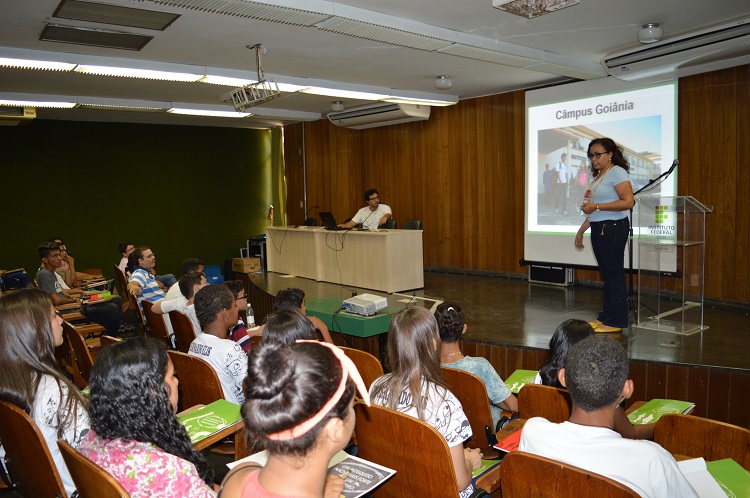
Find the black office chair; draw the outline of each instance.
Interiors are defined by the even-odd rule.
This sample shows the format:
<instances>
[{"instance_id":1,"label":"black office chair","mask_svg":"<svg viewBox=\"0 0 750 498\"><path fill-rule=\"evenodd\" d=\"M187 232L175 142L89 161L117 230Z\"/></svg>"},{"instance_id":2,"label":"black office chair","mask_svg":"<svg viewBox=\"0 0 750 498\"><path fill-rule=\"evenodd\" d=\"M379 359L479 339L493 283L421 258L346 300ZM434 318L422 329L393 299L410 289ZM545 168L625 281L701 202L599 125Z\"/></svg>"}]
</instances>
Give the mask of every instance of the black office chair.
<instances>
[{"instance_id":1,"label":"black office chair","mask_svg":"<svg viewBox=\"0 0 750 498\"><path fill-rule=\"evenodd\" d=\"M316 226L316 219L314 218L306 218L303 223L303 226Z\"/></svg>"},{"instance_id":2,"label":"black office chair","mask_svg":"<svg viewBox=\"0 0 750 498\"><path fill-rule=\"evenodd\" d=\"M393 218L389 218L385 223L382 228L387 229L396 229L397 227L397 223Z\"/></svg>"},{"instance_id":3,"label":"black office chair","mask_svg":"<svg viewBox=\"0 0 750 498\"><path fill-rule=\"evenodd\" d=\"M402 226L402 229L423 230L423 225L421 221L419 220L406 220Z\"/></svg>"}]
</instances>

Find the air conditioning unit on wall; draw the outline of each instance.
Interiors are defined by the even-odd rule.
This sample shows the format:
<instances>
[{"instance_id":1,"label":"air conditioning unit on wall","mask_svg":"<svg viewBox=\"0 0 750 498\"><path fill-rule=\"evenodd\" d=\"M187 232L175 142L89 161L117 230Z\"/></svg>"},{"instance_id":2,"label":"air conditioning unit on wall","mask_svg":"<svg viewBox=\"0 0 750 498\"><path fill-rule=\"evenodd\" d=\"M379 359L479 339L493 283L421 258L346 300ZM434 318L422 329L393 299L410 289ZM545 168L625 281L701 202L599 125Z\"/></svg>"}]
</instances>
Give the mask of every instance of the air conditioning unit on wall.
<instances>
[{"instance_id":1,"label":"air conditioning unit on wall","mask_svg":"<svg viewBox=\"0 0 750 498\"><path fill-rule=\"evenodd\" d=\"M0 106L0 126L13 126L24 125L29 123L36 118L36 109L32 107L22 107Z\"/></svg>"},{"instance_id":2,"label":"air conditioning unit on wall","mask_svg":"<svg viewBox=\"0 0 750 498\"><path fill-rule=\"evenodd\" d=\"M618 79L648 83L670 80L676 78L750 63L750 19L743 19L682 35L651 44L611 54L602 59L601 63L607 73Z\"/></svg>"},{"instance_id":3,"label":"air conditioning unit on wall","mask_svg":"<svg viewBox=\"0 0 750 498\"><path fill-rule=\"evenodd\" d=\"M332 123L338 126L356 129L363 129L429 119L431 107L418 104L402 104L382 102L372 104L354 107L338 112L331 112L327 116Z\"/></svg>"}]
</instances>

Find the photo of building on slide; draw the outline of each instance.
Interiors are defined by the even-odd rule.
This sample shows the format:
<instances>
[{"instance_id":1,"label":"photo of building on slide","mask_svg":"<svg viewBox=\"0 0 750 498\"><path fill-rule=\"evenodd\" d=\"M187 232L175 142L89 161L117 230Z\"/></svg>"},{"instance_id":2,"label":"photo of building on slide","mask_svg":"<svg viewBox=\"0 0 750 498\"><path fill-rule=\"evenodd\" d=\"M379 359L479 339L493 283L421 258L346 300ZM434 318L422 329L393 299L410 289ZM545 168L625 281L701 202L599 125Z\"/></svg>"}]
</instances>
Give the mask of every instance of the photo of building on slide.
<instances>
[{"instance_id":1,"label":"photo of building on slide","mask_svg":"<svg viewBox=\"0 0 750 498\"><path fill-rule=\"evenodd\" d=\"M538 225L581 225L584 214L579 208L586 191L593 180L587 153L588 143L595 138L608 137L613 139L622 149L630 165L630 178L634 193L661 173L662 154L661 147L661 115L639 118L541 130L538 133L538 180L537 184L538 200L537 221ZM657 186L651 193L658 194L660 190Z\"/></svg>"}]
</instances>

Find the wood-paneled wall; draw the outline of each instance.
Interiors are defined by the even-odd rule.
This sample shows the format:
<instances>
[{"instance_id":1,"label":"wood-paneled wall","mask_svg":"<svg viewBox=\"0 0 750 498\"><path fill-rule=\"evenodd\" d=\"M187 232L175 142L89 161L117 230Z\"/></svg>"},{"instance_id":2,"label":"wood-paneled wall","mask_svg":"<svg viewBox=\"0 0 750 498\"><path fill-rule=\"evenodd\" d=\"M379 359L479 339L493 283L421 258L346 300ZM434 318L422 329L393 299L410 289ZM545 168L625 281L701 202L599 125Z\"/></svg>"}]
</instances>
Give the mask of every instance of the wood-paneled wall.
<instances>
[{"instance_id":1,"label":"wood-paneled wall","mask_svg":"<svg viewBox=\"0 0 750 498\"><path fill-rule=\"evenodd\" d=\"M524 163L525 127L524 91L461 101L457 106L434 108L428 121L358 131L339 128L324 120L305 124L308 205L332 211L339 221L351 216L364 204L361 196L367 188L378 187L383 202L391 206L399 224L408 219L421 219L424 224L424 266L497 271L523 274L527 271L518 264L523 255L524 219ZM716 209L708 218L706 297L750 303L750 128L750 65L680 79L679 85L678 156L680 160L678 194L692 196ZM286 158L295 157L301 147L302 125L287 127L285 148ZM577 271L578 280L599 280L596 271ZM288 184L298 181L287 176ZM288 202L299 204L300 198Z\"/></svg>"}]
</instances>

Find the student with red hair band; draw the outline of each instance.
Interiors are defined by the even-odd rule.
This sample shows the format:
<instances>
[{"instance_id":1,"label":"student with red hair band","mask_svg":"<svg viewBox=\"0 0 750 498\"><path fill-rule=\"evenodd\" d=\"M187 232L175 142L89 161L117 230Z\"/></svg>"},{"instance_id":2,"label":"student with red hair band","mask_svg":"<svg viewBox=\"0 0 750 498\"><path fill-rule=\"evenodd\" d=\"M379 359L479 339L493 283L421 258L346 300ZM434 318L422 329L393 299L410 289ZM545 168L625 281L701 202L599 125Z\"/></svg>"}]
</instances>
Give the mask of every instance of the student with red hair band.
<instances>
[{"instance_id":1,"label":"student with red hair band","mask_svg":"<svg viewBox=\"0 0 750 498\"><path fill-rule=\"evenodd\" d=\"M249 352L245 399L241 411L244 419L250 447L262 447L268 450L268 463L260 469L256 464L246 464L233 469L224 480L219 496L225 498L277 498L285 497L314 498L338 498L343 490L342 477L327 474L328 464L332 456L349 444L355 423L354 404L356 390L369 407L369 396L359 373L351 360L336 346L312 340L300 340L289 346L277 341L264 341Z\"/></svg>"}]
</instances>

